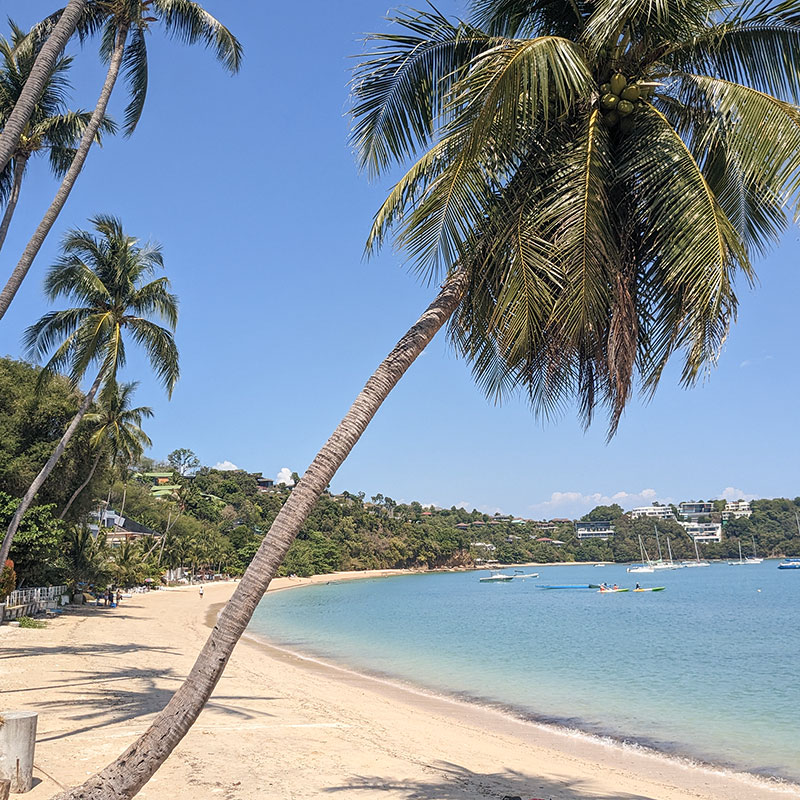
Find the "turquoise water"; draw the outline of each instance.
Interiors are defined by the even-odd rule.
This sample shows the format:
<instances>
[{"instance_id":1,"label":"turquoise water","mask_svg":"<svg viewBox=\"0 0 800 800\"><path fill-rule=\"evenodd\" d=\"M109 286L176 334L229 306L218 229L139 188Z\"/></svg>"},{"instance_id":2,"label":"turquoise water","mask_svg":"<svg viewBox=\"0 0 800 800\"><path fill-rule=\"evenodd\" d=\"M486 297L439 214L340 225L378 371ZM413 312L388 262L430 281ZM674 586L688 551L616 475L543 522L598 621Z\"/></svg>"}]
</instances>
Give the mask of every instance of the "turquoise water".
<instances>
[{"instance_id":1,"label":"turquoise water","mask_svg":"<svg viewBox=\"0 0 800 800\"><path fill-rule=\"evenodd\" d=\"M326 584L266 596L257 610L249 630L280 645L377 674L392 676L434 691L500 706L516 714L644 744L666 752L765 775L800 781L800 572L778 571L776 560L756 566L714 566L629 576L623 567L538 567L540 578L493 584L479 584L477 572L416 575ZM539 590L537 583L597 583L666 585L666 592L601 595L592 590Z\"/></svg>"}]
</instances>

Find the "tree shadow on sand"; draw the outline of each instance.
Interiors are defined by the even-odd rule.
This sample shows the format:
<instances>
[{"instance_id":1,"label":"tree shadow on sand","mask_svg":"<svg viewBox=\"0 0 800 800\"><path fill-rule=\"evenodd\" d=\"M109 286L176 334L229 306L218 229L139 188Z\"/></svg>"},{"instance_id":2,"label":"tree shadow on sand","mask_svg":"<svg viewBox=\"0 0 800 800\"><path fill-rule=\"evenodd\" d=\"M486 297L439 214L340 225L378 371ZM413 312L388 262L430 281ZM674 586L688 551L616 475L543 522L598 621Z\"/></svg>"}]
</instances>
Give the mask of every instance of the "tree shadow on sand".
<instances>
[{"instance_id":1,"label":"tree shadow on sand","mask_svg":"<svg viewBox=\"0 0 800 800\"><path fill-rule=\"evenodd\" d=\"M58 696L52 700L41 700L30 706L43 713L53 710L65 721L71 722L68 729L49 732L39 738L39 742L51 741L95 731L156 713L166 705L185 676L175 674L173 670L132 667L105 671L70 672L59 681L43 689L56 689ZM205 708L219 712L238 721L242 721L275 716L269 713L231 702L238 700L273 700L273 697L231 696L218 695L211 698ZM158 685L168 681L169 686Z\"/></svg>"},{"instance_id":2,"label":"tree shadow on sand","mask_svg":"<svg viewBox=\"0 0 800 800\"><path fill-rule=\"evenodd\" d=\"M383 793L391 793L391 797L406 800L466 800L516 798L523 800L654 800L651 795L633 794L624 792L602 793L586 785L584 781L565 776L560 779L546 778L509 769L502 769L492 773L475 772L466 767L448 762L437 761L428 765L432 772L438 773L438 780L434 775L430 781L410 780L398 781L384 779L378 776L355 776L344 785L328 787L322 790L327 793L343 793L348 797L356 797L360 792L366 797L379 796Z\"/></svg>"}]
</instances>

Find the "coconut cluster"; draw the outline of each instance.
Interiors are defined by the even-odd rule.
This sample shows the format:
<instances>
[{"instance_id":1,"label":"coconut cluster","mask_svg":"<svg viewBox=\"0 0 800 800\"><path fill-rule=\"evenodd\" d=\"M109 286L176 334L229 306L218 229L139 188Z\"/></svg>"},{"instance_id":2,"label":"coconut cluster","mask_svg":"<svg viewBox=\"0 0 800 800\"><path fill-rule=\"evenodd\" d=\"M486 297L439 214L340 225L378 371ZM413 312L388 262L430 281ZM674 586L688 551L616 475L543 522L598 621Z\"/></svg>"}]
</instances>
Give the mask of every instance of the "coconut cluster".
<instances>
[{"instance_id":1,"label":"coconut cluster","mask_svg":"<svg viewBox=\"0 0 800 800\"><path fill-rule=\"evenodd\" d=\"M630 81L623 73L619 72L612 75L609 82L600 85L600 105L605 123L610 127L618 127L623 133L632 129L633 123L632 116L644 95L643 89L636 82Z\"/></svg>"}]
</instances>

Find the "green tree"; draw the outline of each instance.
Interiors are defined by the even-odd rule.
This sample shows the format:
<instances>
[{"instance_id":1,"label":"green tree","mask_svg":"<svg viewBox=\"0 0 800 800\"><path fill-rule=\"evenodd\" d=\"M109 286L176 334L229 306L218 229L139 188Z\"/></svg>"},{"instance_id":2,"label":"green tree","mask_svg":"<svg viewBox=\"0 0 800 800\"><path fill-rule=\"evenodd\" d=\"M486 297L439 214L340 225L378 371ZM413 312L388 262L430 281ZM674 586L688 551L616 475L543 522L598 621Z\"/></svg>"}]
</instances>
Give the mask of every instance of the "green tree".
<instances>
[{"instance_id":1,"label":"green tree","mask_svg":"<svg viewBox=\"0 0 800 800\"><path fill-rule=\"evenodd\" d=\"M71 57L61 56L56 62L30 118L19 137L9 162L0 173L0 198L5 204L5 211L0 224L0 250L3 245L19 198L22 182L30 159L38 154L48 153L51 169L56 176L63 177L75 154L75 149L90 119L88 112L67 110L67 93L70 87L66 74L72 62ZM24 88L35 62L36 52L22 46L26 34L11 21L12 35L10 40L0 36L0 125L4 125L12 113ZM116 129L110 119L103 119L95 140L100 142L100 131L111 133Z\"/></svg>"},{"instance_id":2,"label":"green tree","mask_svg":"<svg viewBox=\"0 0 800 800\"><path fill-rule=\"evenodd\" d=\"M108 382L100 394L97 411L87 411L83 420L94 429L90 442L97 452L85 481L77 488L58 517L63 520L74 501L90 482L104 454L110 454L112 470L119 460L126 465L137 460L152 443L141 427L143 419L153 417L152 408L145 406L131 408L131 399L139 383L133 382L118 384L113 380Z\"/></svg>"},{"instance_id":3,"label":"green tree","mask_svg":"<svg viewBox=\"0 0 800 800\"><path fill-rule=\"evenodd\" d=\"M380 365L282 507L183 686L135 743L114 763L62 798L100 798L109 794L129 796L143 785L196 719L270 581L314 505L392 388L452 314L451 335L458 349L470 361L479 384L493 397L521 389L539 412L553 412L574 397L587 424L598 406L607 406L613 433L638 376L646 393L654 391L669 357L682 351L684 383L691 384L714 360L737 308L732 283L737 271L751 277L749 254L769 245L794 211L800 159L800 118L792 102L798 95L800 46L796 23L784 6L725 6L715 1L629 0L477 0L474 23L453 24L432 10L399 16L358 70L355 81L354 140L364 166L377 174L411 157L418 158L377 213L368 247L376 247L393 231L424 277L445 279L438 297ZM422 536L416 560L436 559L436 549Z\"/></svg>"},{"instance_id":4,"label":"green tree","mask_svg":"<svg viewBox=\"0 0 800 800\"><path fill-rule=\"evenodd\" d=\"M101 531L95 538L87 528L70 527L63 541L63 555L61 559L64 577L70 590L74 593L79 584L104 584L110 576L110 571L108 561L108 553L105 537Z\"/></svg>"},{"instance_id":5,"label":"green tree","mask_svg":"<svg viewBox=\"0 0 800 800\"><path fill-rule=\"evenodd\" d=\"M190 0L89 0L77 29L83 37L99 32L101 41L100 55L108 64L108 70L95 108L86 126L74 156L54 199L27 245L7 284L0 293L0 320L4 315L65 204L83 167L92 144L105 118L107 105L121 71L128 77L131 98L125 112L124 134L132 135L143 110L148 84L148 68L146 35L154 23L161 22L168 34L189 44L200 42L213 50L218 60L232 73L239 69L242 55L240 44L230 31L197 3ZM51 33L69 7L55 13L32 31L31 40L35 42Z\"/></svg>"},{"instance_id":6,"label":"green tree","mask_svg":"<svg viewBox=\"0 0 800 800\"><path fill-rule=\"evenodd\" d=\"M162 250L155 244L138 245L136 238L125 235L120 220L107 216L97 216L92 221L99 238L86 231L72 230L62 244L63 256L51 267L45 282L45 291L52 301L61 296L75 298L81 305L61 311L50 311L26 331L25 342L30 352L40 357L56 348L40 376L41 381L67 367L72 383L76 386L92 365L99 365L92 385L49 459L26 492L6 532L0 551L0 564L6 559L20 520L66 448L100 387L114 383L119 369L126 361L125 332L144 349L156 374L170 395L179 375L178 352L172 334L177 322L177 298L168 292L169 282L165 276L145 283L146 279L163 266ZM158 325L147 318L155 315L168 323L169 329Z\"/></svg>"},{"instance_id":7,"label":"green tree","mask_svg":"<svg viewBox=\"0 0 800 800\"><path fill-rule=\"evenodd\" d=\"M200 461L192 450L184 448L180 448L173 451L167 456L167 460L172 469L182 477L189 475L196 471L200 466Z\"/></svg>"}]
</instances>

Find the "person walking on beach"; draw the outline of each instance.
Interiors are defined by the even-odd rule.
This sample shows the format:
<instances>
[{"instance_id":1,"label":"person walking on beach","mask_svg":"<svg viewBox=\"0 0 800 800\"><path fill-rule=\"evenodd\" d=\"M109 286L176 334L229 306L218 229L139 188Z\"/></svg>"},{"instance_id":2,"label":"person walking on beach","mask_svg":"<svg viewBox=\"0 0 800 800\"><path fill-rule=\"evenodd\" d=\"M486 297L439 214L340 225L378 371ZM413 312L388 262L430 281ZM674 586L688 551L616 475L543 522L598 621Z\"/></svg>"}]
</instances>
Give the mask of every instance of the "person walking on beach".
<instances>
[{"instance_id":1,"label":"person walking on beach","mask_svg":"<svg viewBox=\"0 0 800 800\"><path fill-rule=\"evenodd\" d=\"M201 585L199 589L199 595L201 599L203 598L204 594L204 587Z\"/></svg>"}]
</instances>

